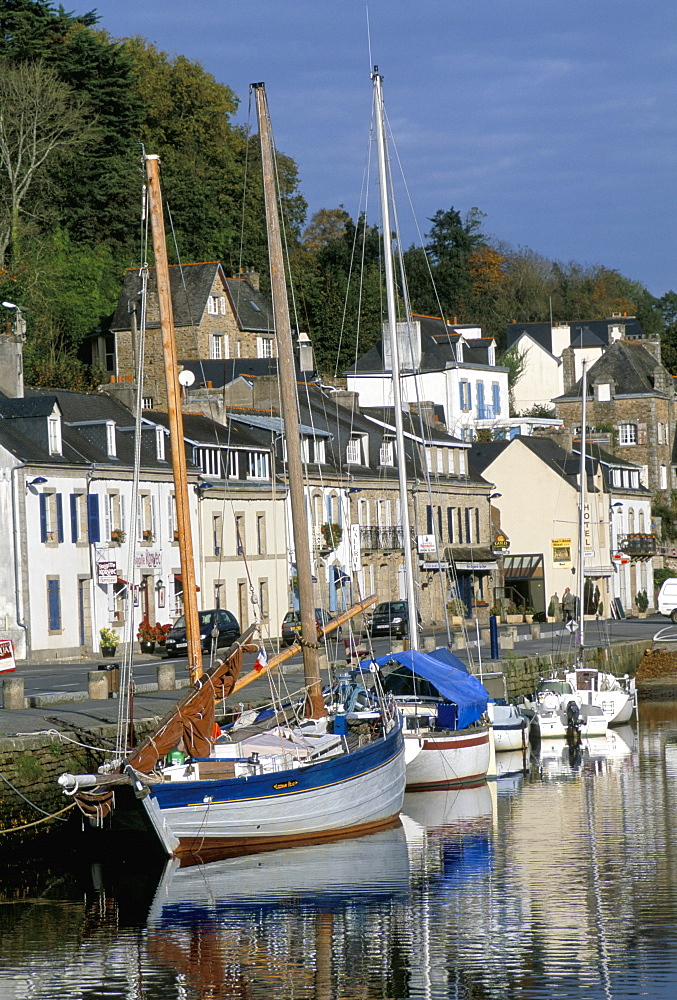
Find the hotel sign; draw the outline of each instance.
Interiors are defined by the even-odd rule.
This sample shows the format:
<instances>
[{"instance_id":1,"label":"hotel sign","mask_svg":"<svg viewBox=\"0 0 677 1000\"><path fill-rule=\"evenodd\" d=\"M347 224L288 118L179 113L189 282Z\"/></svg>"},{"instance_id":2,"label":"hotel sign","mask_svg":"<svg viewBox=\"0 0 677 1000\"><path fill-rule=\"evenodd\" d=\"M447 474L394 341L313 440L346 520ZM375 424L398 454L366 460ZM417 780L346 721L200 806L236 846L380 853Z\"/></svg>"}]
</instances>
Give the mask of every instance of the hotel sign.
<instances>
[{"instance_id":1,"label":"hotel sign","mask_svg":"<svg viewBox=\"0 0 677 1000\"><path fill-rule=\"evenodd\" d=\"M107 561L97 563L98 582L100 585L115 584L117 581L117 566L115 561Z\"/></svg>"}]
</instances>

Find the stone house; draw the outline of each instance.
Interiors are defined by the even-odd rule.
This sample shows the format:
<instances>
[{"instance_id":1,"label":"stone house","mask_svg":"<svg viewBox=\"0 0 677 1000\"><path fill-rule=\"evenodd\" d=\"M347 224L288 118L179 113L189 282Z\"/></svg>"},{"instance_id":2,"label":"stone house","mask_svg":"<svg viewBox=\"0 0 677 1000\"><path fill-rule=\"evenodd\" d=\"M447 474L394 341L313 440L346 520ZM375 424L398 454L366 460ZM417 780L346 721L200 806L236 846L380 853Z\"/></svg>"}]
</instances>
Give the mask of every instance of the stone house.
<instances>
[{"instance_id":1,"label":"stone house","mask_svg":"<svg viewBox=\"0 0 677 1000\"><path fill-rule=\"evenodd\" d=\"M220 262L208 262L169 267L177 356L181 363L185 360L274 357L276 353L272 309L259 287L258 275L254 272L244 272L236 277L227 277ZM93 346L94 357L109 373L112 381L131 381L135 379L140 345L142 274L140 269L130 269L126 273L118 304L111 321L109 333L98 337ZM147 307L142 396L147 409L166 406L166 392L155 268L148 269ZM201 371L197 381L204 385L208 380Z\"/></svg>"},{"instance_id":2,"label":"stone house","mask_svg":"<svg viewBox=\"0 0 677 1000\"><path fill-rule=\"evenodd\" d=\"M640 482L652 492L671 489L674 485L673 452L675 429L675 379L661 363L660 344L644 340L640 341L616 340L587 371L587 420L589 440L599 443L608 453L640 467ZM573 381L574 371L570 366L563 393L553 399L558 414L574 437L580 434L582 380Z\"/></svg>"}]
</instances>

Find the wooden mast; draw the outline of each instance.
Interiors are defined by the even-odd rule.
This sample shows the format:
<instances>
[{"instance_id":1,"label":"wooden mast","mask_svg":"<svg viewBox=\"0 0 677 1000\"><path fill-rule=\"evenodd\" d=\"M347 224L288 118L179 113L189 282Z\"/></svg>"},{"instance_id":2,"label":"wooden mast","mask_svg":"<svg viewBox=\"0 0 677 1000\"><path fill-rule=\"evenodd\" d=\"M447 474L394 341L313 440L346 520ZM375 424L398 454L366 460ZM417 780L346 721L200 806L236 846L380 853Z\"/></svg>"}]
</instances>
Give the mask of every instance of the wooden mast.
<instances>
[{"instance_id":1,"label":"wooden mast","mask_svg":"<svg viewBox=\"0 0 677 1000\"><path fill-rule=\"evenodd\" d=\"M260 139L273 310L278 352L278 370L281 398L281 410L284 421L291 511L297 574L305 683L307 691L306 712L311 718L318 718L326 714L322 693L317 654L317 630L315 618L307 511L303 482L303 470L300 447L300 432L296 393L296 376L277 201L270 120L264 83L250 85L255 94Z\"/></svg>"},{"instance_id":2,"label":"wooden mast","mask_svg":"<svg viewBox=\"0 0 677 1000\"><path fill-rule=\"evenodd\" d=\"M180 560L183 586L183 598L186 627L188 663L191 684L202 675L202 657L196 589L183 425L172 307L159 174L159 157L153 154L145 155L148 192L156 271L161 331L166 383L171 453L175 492Z\"/></svg>"}]
</instances>

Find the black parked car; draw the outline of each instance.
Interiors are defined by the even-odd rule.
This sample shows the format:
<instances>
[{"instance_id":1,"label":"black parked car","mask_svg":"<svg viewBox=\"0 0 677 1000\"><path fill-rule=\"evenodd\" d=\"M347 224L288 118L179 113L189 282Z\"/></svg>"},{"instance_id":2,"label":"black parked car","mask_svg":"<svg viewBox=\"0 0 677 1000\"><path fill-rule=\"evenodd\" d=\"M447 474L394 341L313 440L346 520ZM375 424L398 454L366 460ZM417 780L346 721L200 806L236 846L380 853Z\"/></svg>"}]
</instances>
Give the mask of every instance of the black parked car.
<instances>
[{"instance_id":1,"label":"black parked car","mask_svg":"<svg viewBox=\"0 0 677 1000\"><path fill-rule=\"evenodd\" d=\"M409 624L408 601L398 600L400 601L380 602L375 608L371 616L366 619L366 633L372 637L383 635L393 636L401 638L409 635ZM419 613L418 618L420 628L421 617Z\"/></svg>"},{"instance_id":2,"label":"black parked car","mask_svg":"<svg viewBox=\"0 0 677 1000\"><path fill-rule=\"evenodd\" d=\"M218 632L216 643L216 647L229 647L240 635L240 626L234 615L225 609L214 609L198 612L201 645L204 652L210 653L214 639L212 632L216 628ZM185 616L181 615L167 635L165 646L167 656L178 656L187 654L186 623Z\"/></svg>"},{"instance_id":3,"label":"black parked car","mask_svg":"<svg viewBox=\"0 0 677 1000\"><path fill-rule=\"evenodd\" d=\"M289 646L297 639L300 634L301 630L300 616L299 611L293 610L287 613L283 620L281 628L281 637L283 645ZM318 639L320 634L319 630L332 620L332 616L325 610L321 608L315 608L315 612L316 626L318 630ZM335 635L340 638L340 628Z\"/></svg>"}]
</instances>

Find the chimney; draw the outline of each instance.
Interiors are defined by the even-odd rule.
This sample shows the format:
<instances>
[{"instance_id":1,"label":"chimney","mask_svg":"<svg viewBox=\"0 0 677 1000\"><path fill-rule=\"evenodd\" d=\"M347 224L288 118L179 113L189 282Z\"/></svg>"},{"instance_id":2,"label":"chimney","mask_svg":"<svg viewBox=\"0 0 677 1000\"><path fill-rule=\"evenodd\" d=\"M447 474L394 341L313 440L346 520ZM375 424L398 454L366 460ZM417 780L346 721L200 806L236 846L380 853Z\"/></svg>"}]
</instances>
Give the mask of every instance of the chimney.
<instances>
[{"instance_id":1,"label":"chimney","mask_svg":"<svg viewBox=\"0 0 677 1000\"><path fill-rule=\"evenodd\" d=\"M301 332L298 337L297 343L298 347L298 365L301 372L315 372L314 352L311 341L307 333Z\"/></svg>"},{"instance_id":2,"label":"chimney","mask_svg":"<svg viewBox=\"0 0 677 1000\"><path fill-rule=\"evenodd\" d=\"M253 405L254 409L270 409L277 410L279 407L279 379L275 376L262 376L252 380L253 388Z\"/></svg>"},{"instance_id":3,"label":"chimney","mask_svg":"<svg viewBox=\"0 0 677 1000\"><path fill-rule=\"evenodd\" d=\"M252 268L253 269L240 269L239 273L239 277L247 281L256 291L260 291L260 277L258 272Z\"/></svg>"},{"instance_id":4,"label":"chimney","mask_svg":"<svg viewBox=\"0 0 677 1000\"><path fill-rule=\"evenodd\" d=\"M332 399L339 405L356 413L359 413L359 395L357 392L345 390L336 390L332 395Z\"/></svg>"},{"instance_id":5,"label":"chimney","mask_svg":"<svg viewBox=\"0 0 677 1000\"><path fill-rule=\"evenodd\" d=\"M642 346L648 351L659 365L662 365L661 346L660 341L648 340L643 339L641 342Z\"/></svg>"},{"instance_id":6,"label":"chimney","mask_svg":"<svg viewBox=\"0 0 677 1000\"><path fill-rule=\"evenodd\" d=\"M575 369L575 353L573 347L569 346L564 348L561 355L562 365L563 392L566 393L576 384Z\"/></svg>"},{"instance_id":7,"label":"chimney","mask_svg":"<svg viewBox=\"0 0 677 1000\"><path fill-rule=\"evenodd\" d=\"M429 424L433 424L437 418L435 412L435 404L430 401L420 401L422 402L409 403L409 410L412 415L420 414L425 423Z\"/></svg>"},{"instance_id":8,"label":"chimney","mask_svg":"<svg viewBox=\"0 0 677 1000\"><path fill-rule=\"evenodd\" d=\"M15 324L8 320L5 326L5 330L0 336L0 391L12 398L22 398L24 394L23 367L23 318L18 316Z\"/></svg>"}]
</instances>

